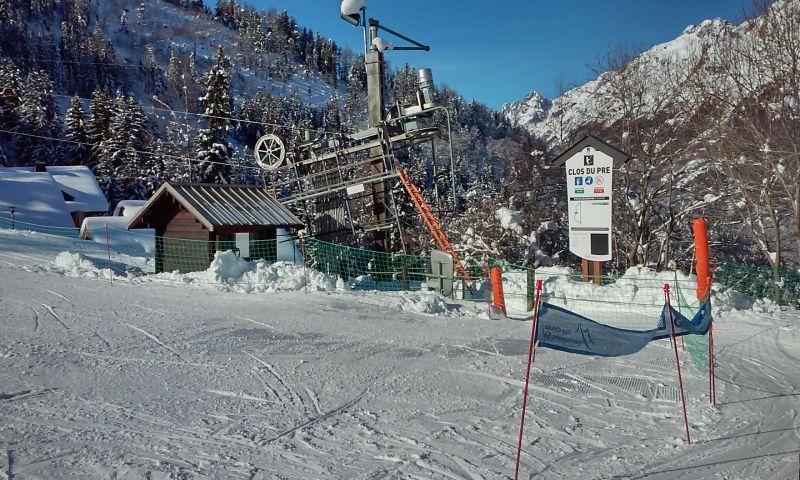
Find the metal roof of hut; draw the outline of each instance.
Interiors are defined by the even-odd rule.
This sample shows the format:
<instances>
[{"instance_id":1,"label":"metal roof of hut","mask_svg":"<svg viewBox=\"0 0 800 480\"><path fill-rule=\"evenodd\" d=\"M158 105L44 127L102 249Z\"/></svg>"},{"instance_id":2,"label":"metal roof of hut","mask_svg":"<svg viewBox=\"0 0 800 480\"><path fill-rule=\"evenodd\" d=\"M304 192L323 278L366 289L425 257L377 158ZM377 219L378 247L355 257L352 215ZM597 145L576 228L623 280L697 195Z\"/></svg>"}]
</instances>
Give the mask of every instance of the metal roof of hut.
<instances>
[{"instance_id":1,"label":"metal roof of hut","mask_svg":"<svg viewBox=\"0 0 800 480\"><path fill-rule=\"evenodd\" d=\"M166 182L158 189L144 207L140 209L128 223L128 229L146 226L145 218L154 213L154 207L163 196L169 195L190 212L211 232L227 229L233 227L262 226L266 225L278 227L300 228L304 223L281 204L262 187L214 184L189 184Z\"/></svg>"}]
</instances>

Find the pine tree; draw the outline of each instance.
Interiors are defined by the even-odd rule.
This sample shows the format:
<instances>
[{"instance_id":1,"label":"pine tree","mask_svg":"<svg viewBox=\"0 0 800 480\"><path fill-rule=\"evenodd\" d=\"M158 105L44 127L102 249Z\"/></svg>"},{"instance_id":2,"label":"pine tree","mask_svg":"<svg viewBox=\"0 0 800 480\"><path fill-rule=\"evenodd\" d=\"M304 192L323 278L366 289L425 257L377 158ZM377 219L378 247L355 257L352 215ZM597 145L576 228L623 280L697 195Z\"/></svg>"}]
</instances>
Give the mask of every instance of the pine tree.
<instances>
[{"instance_id":1,"label":"pine tree","mask_svg":"<svg viewBox=\"0 0 800 480\"><path fill-rule=\"evenodd\" d=\"M12 57L24 57L28 56L28 40L26 32L26 23L17 9L12 2L6 1L0 1L0 38L3 42L3 54Z\"/></svg>"},{"instance_id":2,"label":"pine tree","mask_svg":"<svg viewBox=\"0 0 800 480\"><path fill-rule=\"evenodd\" d=\"M127 14L128 14L127 10L123 10L122 15L121 13L119 24L119 28L118 30L123 33L127 33L129 32L128 27L128 18Z\"/></svg>"},{"instance_id":3,"label":"pine tree","mask_svg":"<svg viewBox=\"0 0 800 480\"><path fill-rule=\"evenodd\" d=\"M197 140L197 157L199 161L197 180L201 182L207 182L228 183L229 173L230 147L227 140L229 125L228 118L231 114L233 105L231 89L230 62L224 55L222 46L219 46L215 65L200 79L205 93L199 100L203 106L208 127L200 131Z\"/></svg>"},{"instance_id":4,"label":"pine tree","mask_svg":"<svg viewBox=\"0 0 800 480\"><path fill-rule=\"evenodd\" d=\"M92 89L100 87L107 91L113 91L120 82L121 74L118 67L114 65L117 61L112 44L106 37L98 21L91 37L86 40L84 49L86 53L86 57L91 64L91 70L87 69L83 72L81 78L85 78L85 83Z\"/></svg>"},{"instance_id":5,"label":"pine tree","mask_svg":"<svg viewBox=\"0 0 800 480\"><path fill-rule=\"evenodd\" d=\"M141 64L142 64L141 68L145 78L145 88L148 93L159 94L165 89L165 75L163 71L156 61L153 46L149 44L145 46L145 54Z\"/></svg>"},{"instance_id":6,"label":"pine tree","mask_svg":"<svg viewBox=\"0 0 800 480\"><path fill-rule=\"evenodd\" d=\"M94 162L100 162L102 158L100 150L101 145L109 136L111 119L112 115L110 100L107 94L102 89L98 88L92 94L90 118L87 128L87 135L91 144Z\"/></svg>"},{"instance_id":7,"label":"pine tree","mask_svg":"<svg viewBox=\"0 0 800 480\"><path fill-rule=\"evenodd\" d=\"M74 165L83 164L87 164L90 160L89 156L90 150L87 144L88 142L87 126L85 120L85 116L79 96L75 96L70 100L70 105L67 111L64 122L65 127L64 138L72 143L66 144L66 153L68 163Z\"/></svg>"},{"instance_id":8,"label":"pine tree","mask_svg":"<svg viewBox=\"0 0 800 480\"><path fill-rule=\"evenodd\" d=\"M137 8L137 24L141 26L144 22L144 20L146 13L146 7L145 2L141 2Z\"/></svg>"},{"instance_id":9,"label":"pine tree","mask_svg":"<svg viewBox=\"0 0 800 480\"><path fill-rule=\"evenodd\" d=\"M131 138L128 131L129 116L125 96L118 92L114 100L109 126L106 138L101 142L98 151L99 157L95 171L95 175L99 182L109 203L114 204L125 198L119 173L125 174L126 172L120 172L120 167L136 157L136 152L132 152Z\"/></svg>"},{"instance_id":10,"label":"pine tree","mask_svg":"<svg viewBox=\"0 0 800 480\"><path fill-rule=\"evenodd\" d=\"M31 164L38 161L43 161L51 165L61 162L61 151L51 139L58 137L59 127L53 93L53 82L45 71L34 70L28 74L23 87L21 101L19 107L20 128L24 133L36 136L27 136L21 139L18 154L22 164Z\"/></svg>"},{"instance_id":11,"label":"pine tree","mask_svg":"<svg viewBox=\"0 0 800 480\"><path fill-rule=\"evenodd\" d=\"M3 80L0 84L0 131L0 144L3 145L7 163L9 157L14 159L17 142L22 138L12 134L20 127L19 110L19 106L21 102L21 83L20 72L12 62L8 61L0 61L0 76Z\"/></svg>"},{"instance_id":12,"label":"pine tree","mask_svg":"<svg viewBox=\"0 0 800 480\"><path fill-rule=\"evenodd\" d=\"M166 79L168 86L178 92L182 91L183 77L184 71L183 64L178 55L178 49L174 46L170 46L169 52L169 56L166 74Z\"/></svg>"},{"instance_id":13,"label":"pine tree","mask_svg":"<svg viewBox=\"0 0 800 480\"><path fill-rule=\"evenodd\" d=\"M80 63L83 59L84 42L85 42L84 36L87 25L87 11L85 0L74 0L69 9L66 20L61 25L61 38L59 44L59 53L64 64L65 76L69 85L80 85L85 84L84 72Z\"/></svg>"},{"instance_id":14,"label":"pine tree","mask_svg":"<svg viewBox=\"0 0 800 480\"><path fill-rule=\"evenodd\" d=\"M196 79L198 76L197 63L196 52L193 51L190 55L189 58L189 75L190 73L192 79Z\"/></svg>"}]
</instances>

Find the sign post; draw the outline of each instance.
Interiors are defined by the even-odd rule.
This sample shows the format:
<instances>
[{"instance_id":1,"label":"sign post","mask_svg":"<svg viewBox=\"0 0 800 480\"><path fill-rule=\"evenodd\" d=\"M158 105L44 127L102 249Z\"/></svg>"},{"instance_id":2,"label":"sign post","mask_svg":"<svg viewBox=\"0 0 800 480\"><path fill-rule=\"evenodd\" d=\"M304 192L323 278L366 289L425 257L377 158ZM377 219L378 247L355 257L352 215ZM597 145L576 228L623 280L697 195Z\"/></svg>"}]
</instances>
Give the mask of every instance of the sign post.
<instances>
[{"instance_id":1,"label":"sign post","mask_svg":"<svg viewBox=\"0 0 800 480\"><path fill-rule=\"evenodd\" d=\"M569 232L569 250L582 259L582 269L584 281L593 281L599 285L602 275L602 262L612 261L613 175L615 162L627 160L627 155L594 136L589 135L583 138L555 160L554 166L565 165Z\"/></svg>"}]
</instances>

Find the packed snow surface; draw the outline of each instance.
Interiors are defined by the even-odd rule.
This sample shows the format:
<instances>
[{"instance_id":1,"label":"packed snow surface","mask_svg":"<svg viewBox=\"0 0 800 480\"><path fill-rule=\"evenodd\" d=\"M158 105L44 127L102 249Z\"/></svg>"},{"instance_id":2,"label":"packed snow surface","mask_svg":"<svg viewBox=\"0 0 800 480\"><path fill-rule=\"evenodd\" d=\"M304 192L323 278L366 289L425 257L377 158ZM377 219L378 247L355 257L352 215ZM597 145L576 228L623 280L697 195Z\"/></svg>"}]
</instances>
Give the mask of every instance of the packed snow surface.
<instances>
[{"instance_id":1,"label":"packed snow surface","mask_svg":"<svg viewBox=\"0 0 800 480\"><path fill-rule=\"evenodd\" d=\"M0 478L181 479L509 479L513 474L530 328L529 314L511 313L513 319L489 320L484 303L459 302L423 292L389 295L351 291L340 280L309 272L309 294L304 289L302 265L247 263L229 253L220 253L206 272L151 275L152 260L111 252L112 286L105 250L98 244L0 229ZM674 353L667 340L655 342L632 357L596 358L538 349L532 374L522 451L521 479L794 479L798 476L800 327L796 310L760 308L721 290L715 320L717 406L709 404L707 379L679 347L692 444L685 443ZM567 303L576 295L632 295L633 303L646 303L650 293L638 285L653 273L636 269L613 289L577 284L557 269L542 273L548 295Z\"/></svg>"}]
</instances>

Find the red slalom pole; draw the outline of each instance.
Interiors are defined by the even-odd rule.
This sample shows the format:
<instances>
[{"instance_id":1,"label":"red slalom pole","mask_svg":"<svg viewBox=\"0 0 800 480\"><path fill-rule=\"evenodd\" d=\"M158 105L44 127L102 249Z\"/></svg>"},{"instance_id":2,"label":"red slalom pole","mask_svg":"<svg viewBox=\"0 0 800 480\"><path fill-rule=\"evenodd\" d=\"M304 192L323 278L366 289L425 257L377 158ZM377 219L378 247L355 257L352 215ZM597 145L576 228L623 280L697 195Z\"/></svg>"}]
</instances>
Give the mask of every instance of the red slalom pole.
<instances>
[{"instance_id":1,"label":"red slalom pole","mask_svg":"<svg viewBox=\"0 0 800 480\"><path fill-rule=\"evenodd\" d=\"M535 350L536 344L535 340L538 321L539 309L541 301L540 293L542 286L542 280L537 280L536 285L536 297L534 309L527 367L526 372L525 384L523 394L522 416L520 426L514 479L518 480L524 425L527 401L530 373L531 367L535 359Z\"/></svg>"},{"instance_id":2,"label":"red slalom pole","mask_svg":"<svg viewBox=\"0 0 800 480\"><path fill-rule=\"evenodd\" d=\"M713 324L709 328L709 352L710 374L710 391L711 403L716 406L715 370L714 346L713 335Z\"/></svg>"},{"instance_id":3,"label":"red slalom pole","mask_svg":"<svg viewBox=\"0 0 800 480\"><path fill-rule=\"evenodd\" d=\"M709 327L708 346L708 360L709 378L708 376L709 402L714 404L713 393L713 364L712 343L712 339L713 335L712 331L712 327Z\"/></svg>"},{"instance_id":4,"label":"red slalom pole","mask_svg":"<svg viewBox=\"0 0 800 480\"><path fill-rule=\"evenodd\" d=\"M110 276L109 277L111 285L113 286L113 273L111 261L110 250L109 238L108 225L109 224L105 223L105 230L107 249L108 262L109 268L109 272Z\"/></svg>"},{"instance_id":5,"label":"red slalom pole","mask_svg":"<svg viewBox=\"0 0 800 480\"><path fill-rule=\"evenodd\" d=\"M710 400L713 405L716 405L715 367L714 349L713 330L713 319L712 323L709 327L708 342L709 364L709 378ZM710 298L712 283L712 278L707 276L707 287L704 299Z\"/></svg>"},{"instance_id":6,"label":"red slalom pole","mask_svg":"<svg viewBox=\"0 0 800 480\"><path fill-rule=\"evenodd\" d=\"M485 294L487 306L487 314L490 319L491 317L491 300L489 286L489 275L487 255L485 252L483 255L483 262L484 284Z\"/></svg>"},{"instance_id":7,"label":"red slalom pole","mask_svg":"<svg viewBox=\"0 0 800 480\"><path fill-rule=\"evenodd\" d=\"M306 258L304 244L304 233L300 233L299 235L301 243L301 254L303 261L303 266L304 286L305 294L308 294L308 282L306 270Z\"/></svg>"},{"instance_id":8,"label":"red slalom pole","mask_svg":"<svg viewBox=\"0 0 800 480\"><path fill-rule=\"evenodd\" d=\"M671 335L673 339L673 345L675 356L680 388L681 392L681 396L687 441L691 446L691 441L688 423L688 418L686 408L685 397L680 366L680 364L675 335L674 323L670 301L669 288L669 284L664 283L664 289L665 299L669 314L669 318L671 329Z\"/></svg>"}]
</instances>

